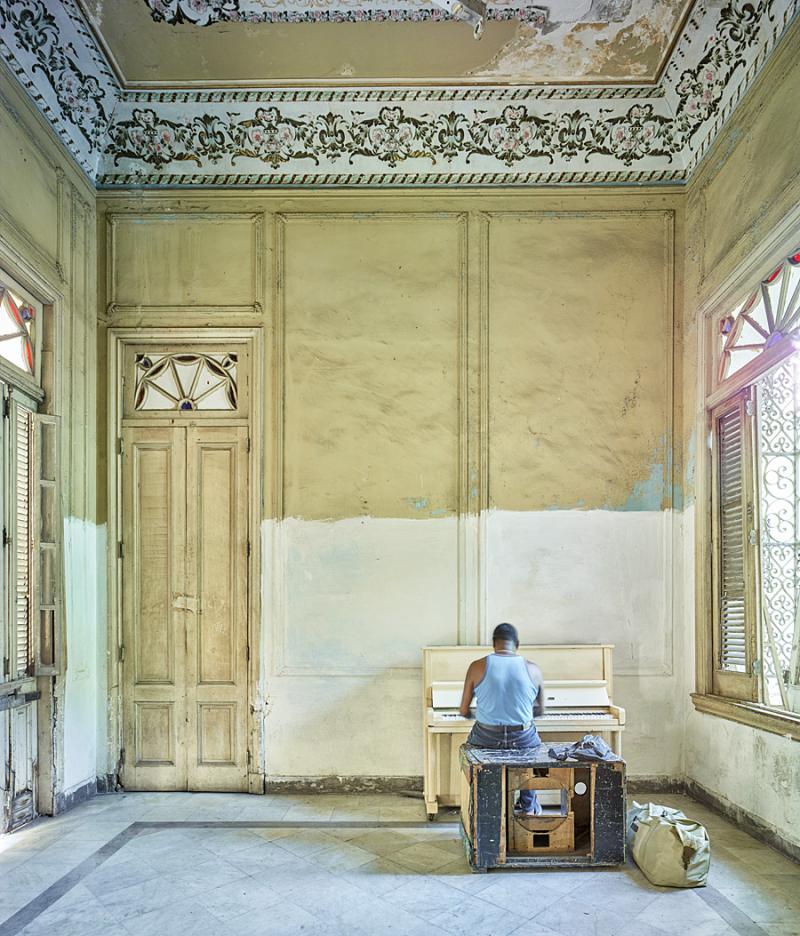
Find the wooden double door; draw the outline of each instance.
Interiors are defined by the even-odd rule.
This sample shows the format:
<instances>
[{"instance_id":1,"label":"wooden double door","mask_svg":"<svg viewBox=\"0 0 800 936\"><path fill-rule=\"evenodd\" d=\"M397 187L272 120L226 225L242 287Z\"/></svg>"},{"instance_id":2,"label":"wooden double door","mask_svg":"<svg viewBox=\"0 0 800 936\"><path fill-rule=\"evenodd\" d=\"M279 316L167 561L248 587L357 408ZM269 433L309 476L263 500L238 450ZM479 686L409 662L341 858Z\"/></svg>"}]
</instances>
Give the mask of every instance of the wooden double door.
<instances>
[{"instance_id":1,"label":"wooden double door","mask_svg":"<svg viewBox=\"0 0 800 936\"><path fill-rule=\"evenodd\" d=\"M121 777L126 790L248 791L248 428L198 422L139 425L122 429L122 601L123 759Z\"/></svg>"}]
</instances>

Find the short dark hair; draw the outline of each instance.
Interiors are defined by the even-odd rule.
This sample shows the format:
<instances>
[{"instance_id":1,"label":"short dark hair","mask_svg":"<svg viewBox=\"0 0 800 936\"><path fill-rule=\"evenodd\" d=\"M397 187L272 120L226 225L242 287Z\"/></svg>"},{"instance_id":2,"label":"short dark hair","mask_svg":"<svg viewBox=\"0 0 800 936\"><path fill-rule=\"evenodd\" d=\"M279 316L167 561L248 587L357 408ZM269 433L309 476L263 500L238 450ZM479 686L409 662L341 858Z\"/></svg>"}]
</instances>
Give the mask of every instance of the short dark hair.
<instances>
[{"instance_id":1,"label":"short dark hair","mask_svg":"<svg viewBox=\"0 0 800 936\"><path fill-rule=\"evenodd\" d=\"M495 627L492 637L492 643L503 642L513 642L517 648L520 642L517 630L511 623L501 623Z\"/></svg>"}]
</instances>

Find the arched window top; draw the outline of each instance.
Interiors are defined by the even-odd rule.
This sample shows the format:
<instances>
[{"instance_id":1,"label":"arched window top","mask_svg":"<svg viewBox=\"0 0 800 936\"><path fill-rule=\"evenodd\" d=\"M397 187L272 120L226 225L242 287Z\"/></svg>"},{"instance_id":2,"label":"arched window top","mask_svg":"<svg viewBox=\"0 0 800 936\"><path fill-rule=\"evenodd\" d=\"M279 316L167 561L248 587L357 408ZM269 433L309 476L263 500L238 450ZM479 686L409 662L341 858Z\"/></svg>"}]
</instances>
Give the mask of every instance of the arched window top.
<instances>
[{"instance_id":1,"label":"arched window top","mask_svg":"<svg viewBox=\"0 0 800 936\"><path fill-rule=\"evenodd\" d=\"M41 306L27 296L8 278L0 271L0 356L26 373L35 377L36 373L36 329L41 325Z\"/></svg>"},{"instance_id":2,"label":"arched window top","mask_svg":"<svg viewBox=\"0 0 800 936\"><path fill-rule=\"evenodd\" d=\"M720 357L718 379L722 382L783 339L800 337L800 248L788 257L764 279L734 314L724 316L719 323Z\"/></svg>"}]
</instances>

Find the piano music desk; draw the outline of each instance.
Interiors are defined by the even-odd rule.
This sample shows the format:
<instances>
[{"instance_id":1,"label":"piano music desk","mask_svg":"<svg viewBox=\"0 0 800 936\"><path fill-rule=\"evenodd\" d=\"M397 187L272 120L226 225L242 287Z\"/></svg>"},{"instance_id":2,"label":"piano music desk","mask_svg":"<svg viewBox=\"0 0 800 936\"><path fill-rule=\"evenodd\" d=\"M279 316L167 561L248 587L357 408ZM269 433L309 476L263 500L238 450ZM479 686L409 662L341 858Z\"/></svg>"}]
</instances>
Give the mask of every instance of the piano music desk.
<instances>
[{"instance_id":1,"label":"piano music desk","mask_svg":"<svg viewBox=\"0 0 800 936\"><path fill-rule=\"evenodd\" d=\"M536 726L545 746L553 742L578 740L586 734L598 734L604 737L617 755L623 754L621 740L625 725L625 710L613 704L612 644L594 645L520 645L519 653L537 664L543 672L545 693L545 716L536 719ZM464 679L469 665L473 660L492 652L491 646L423 647L424 796L428 818L432 820L440 806L459 807L461 803L461 776L459 748L466 740L474 720L462 718L458 712Z\"/></svg>"}]
</instances>

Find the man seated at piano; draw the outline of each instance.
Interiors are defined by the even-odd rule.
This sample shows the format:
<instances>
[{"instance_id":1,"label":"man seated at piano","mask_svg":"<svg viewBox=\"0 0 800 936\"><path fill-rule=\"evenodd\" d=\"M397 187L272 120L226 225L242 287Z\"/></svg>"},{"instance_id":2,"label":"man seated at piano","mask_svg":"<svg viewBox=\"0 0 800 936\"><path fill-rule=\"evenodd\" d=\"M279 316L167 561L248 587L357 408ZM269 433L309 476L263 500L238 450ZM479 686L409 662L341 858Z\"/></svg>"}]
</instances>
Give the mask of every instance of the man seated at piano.
<instances>
[{"instance_id":1,"label":"man seated at piano","mask_svg":"<svg viewBox=\"0 0 800 936\"><path fill-rule=\"evenodd\" d=\"M533 720L544 713L544 698L542 673L536 664L518 655L519 637L516 628L507 622L495 626L492 639L494 652L471 663L466 675L459 713L466 718L470 718L473 695L476 701L475 722L466 743L471 747L497 749L537 748L541 741ZM533 790L521 790L517 808L522 815L533 816L541 814L541 807Z\"/></svg>"}]
</instances>

